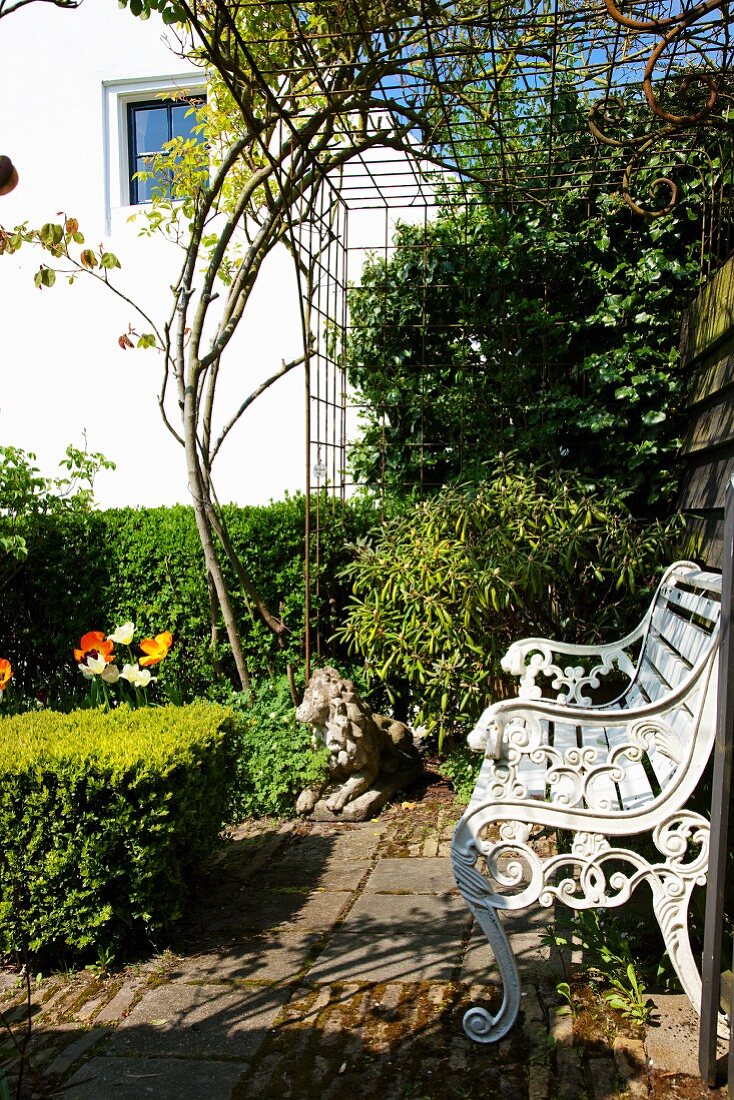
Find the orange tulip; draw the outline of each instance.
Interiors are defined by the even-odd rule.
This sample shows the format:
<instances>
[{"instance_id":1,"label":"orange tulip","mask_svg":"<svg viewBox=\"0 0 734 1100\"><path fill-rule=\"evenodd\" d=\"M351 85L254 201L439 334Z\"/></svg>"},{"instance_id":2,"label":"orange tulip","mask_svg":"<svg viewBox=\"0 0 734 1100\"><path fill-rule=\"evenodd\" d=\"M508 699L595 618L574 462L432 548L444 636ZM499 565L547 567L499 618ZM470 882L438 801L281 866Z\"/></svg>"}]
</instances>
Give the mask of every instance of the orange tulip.
<instances>
[{"instance_id":1,"label":"orange tulip","mask_svg":"<svg viewBox=\"0 0 734 1100\"><path fill-rule=\"evenodd\" d=\"M141 657L139 661L139 666L148 666L157 664L165 658L168 653L173 641L172 635L169 631L165 631L152 638L145 638L140 641L140 649L146 656Z\"/></svg>"},{"instance_id":2,"label":"orange tulip","mask_svg":"<svg viewBox=\"0 0 734 1100\"><path fill-rule=\"evenodd\" d=\"M114 650L114 643L106 639L103 631L92 631L85 634L80 640L80 648L74 650L75 660L79 663L85 663L87 656L102 657L107 664L113 660Z\"/></svg>"},{"instance_id":3,"label":"orange tulip","mask_svg":"<svg viewBox=\"0 0 734 1100\"><path fill-rule=\"evenodd\" d=\"M4 691L13 674L10 662L4 658L0 658L0 692Z\"/></svg>"}]
</instances>

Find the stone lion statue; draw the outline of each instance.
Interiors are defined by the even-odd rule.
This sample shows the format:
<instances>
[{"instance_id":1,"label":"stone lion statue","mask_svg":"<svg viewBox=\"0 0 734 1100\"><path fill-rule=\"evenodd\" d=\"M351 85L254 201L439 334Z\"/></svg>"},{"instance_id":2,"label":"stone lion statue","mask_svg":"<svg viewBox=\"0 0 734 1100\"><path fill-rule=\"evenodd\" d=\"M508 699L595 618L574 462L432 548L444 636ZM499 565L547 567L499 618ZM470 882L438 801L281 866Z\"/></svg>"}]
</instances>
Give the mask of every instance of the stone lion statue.
<instances>
[{"instance_id":1,"label":"stone lion statue","mask_svg":"<svg viewBox=\"0 0 734 1100\"><path fill-rule=\"evenodd\" d=\"M361 699L351 681L343 678L333 667L316 670L308 684L301 704L296 711L296 717L311 726L313 745L324 744L329 751L328 774L324 781L303 791L296 802L297 812L327 819L363 820L379 809L391 794L420 774L422 767L410 730L402 723L377 714Z\"/></svg>"}]
</instances>

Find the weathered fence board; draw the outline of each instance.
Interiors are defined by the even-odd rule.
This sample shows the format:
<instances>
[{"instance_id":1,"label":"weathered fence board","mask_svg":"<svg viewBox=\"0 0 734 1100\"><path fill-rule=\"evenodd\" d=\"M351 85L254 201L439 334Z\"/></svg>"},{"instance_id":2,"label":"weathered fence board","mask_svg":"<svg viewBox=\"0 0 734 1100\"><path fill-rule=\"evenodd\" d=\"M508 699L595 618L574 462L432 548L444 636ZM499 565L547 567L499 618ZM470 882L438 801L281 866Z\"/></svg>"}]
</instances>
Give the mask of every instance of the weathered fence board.
<instances>
[{"instance_id":1,"label":"weathered fence board","mask_svg":"<svg viewBox=\"0 0 734 1100\"><path fill-rule=\"evenodd\" d=\"M712 567L721 569L724 513L724 492L734 470L734 260L730 260L703 289L684 315L681 342L682 369L693 374L689 425L681 456L685 467L679 507L689 516L691 539L688 552Z\"/></svg>"}]
</instances>

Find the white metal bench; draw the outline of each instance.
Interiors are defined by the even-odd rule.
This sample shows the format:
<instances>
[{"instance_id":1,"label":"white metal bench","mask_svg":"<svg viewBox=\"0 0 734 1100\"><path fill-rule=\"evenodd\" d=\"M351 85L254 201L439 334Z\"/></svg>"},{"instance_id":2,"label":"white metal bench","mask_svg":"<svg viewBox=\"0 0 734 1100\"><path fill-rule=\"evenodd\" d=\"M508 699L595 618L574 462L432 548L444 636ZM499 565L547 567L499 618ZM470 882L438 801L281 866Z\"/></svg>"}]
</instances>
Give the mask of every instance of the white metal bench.
<instances>
[{"instance_id":1,"label":"white metal bench","mask_svg":"<svg viewBox=\"0 0 734 1100\"><path fill-rule=\"evenodd\" d=\"M519 698L497 702L485 711L469 737L471 747L486 754L472 797L453 835L453 867L458 887L489 941L502 977L504 997L497 1015L475 1006L464 1015L465 1032L476 1041L493 1042L503 1037L515 1021L520 1006L520 981L512 949L495 910L518 910L537 902L548 907L558 900L575 909L621 906L642 881L651 886L654 909L671 961L691 1002L700 1009L701 980L690 946L687 923L689 899L695 884L705 884L708 861L709 822L685 807L711 755L715 735L721 578L688 562L676 562L666 572L647 613L637 629L614 645L575 647L537 637L512 644L502 665L520 679ZM541 859L528 841L536 827L557 828L571 832L571 850ZM629 676L628 686L612 702L595 707L587 693L615 666ZM651 863L624 840L641 833L650 835L661 858ZM538 676L550 677L556 700L542 699Z\"/></svg>"}]
</instances>

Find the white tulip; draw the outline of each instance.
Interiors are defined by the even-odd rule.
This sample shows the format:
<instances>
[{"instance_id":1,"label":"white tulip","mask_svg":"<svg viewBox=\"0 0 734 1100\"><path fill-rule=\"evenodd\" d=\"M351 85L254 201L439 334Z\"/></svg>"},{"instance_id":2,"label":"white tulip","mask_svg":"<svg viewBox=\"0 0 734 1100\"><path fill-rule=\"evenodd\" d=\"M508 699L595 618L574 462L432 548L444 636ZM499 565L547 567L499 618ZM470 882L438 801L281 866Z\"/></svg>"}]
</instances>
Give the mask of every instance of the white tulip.
<instances>
[{"instance_id":1,"label":"white tulip","mask_svg":"<svg viewBox=\"0 0 734 1100\"><path fill-rule=\"evenodd\" d=\"M130 645L134 636L135 624L131 622L127 622L121 626L117 627L114 633L108 636L108 639L118 644L125 645Z\"/></svg>"}]
</instances>

